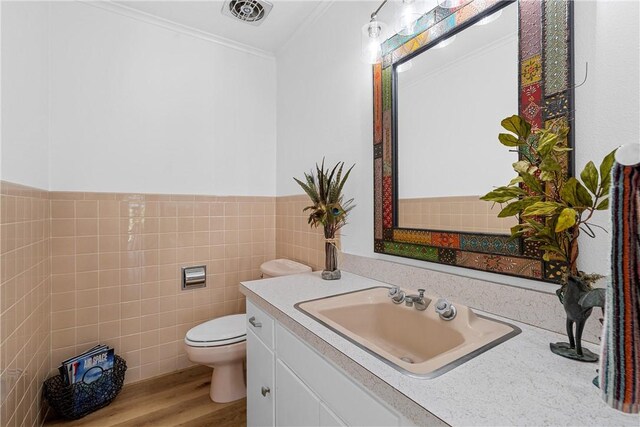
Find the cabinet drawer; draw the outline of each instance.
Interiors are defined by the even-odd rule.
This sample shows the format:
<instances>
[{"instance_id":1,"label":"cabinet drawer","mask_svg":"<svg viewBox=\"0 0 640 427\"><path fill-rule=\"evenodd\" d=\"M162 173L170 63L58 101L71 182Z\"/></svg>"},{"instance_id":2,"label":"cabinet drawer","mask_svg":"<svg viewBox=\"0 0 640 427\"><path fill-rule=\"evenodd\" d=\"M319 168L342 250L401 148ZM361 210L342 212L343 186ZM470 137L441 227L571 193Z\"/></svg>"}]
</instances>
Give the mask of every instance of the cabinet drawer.
<instances>
[{"instance_id":1,"label":"cabinet drawer","mask_svg":"<svg viewBox=\"0 0 640 427\"><path fill-rule=\"evenodd\" d=\"M315 351L286 329L279 324L276 324L276 334L277 356L282 361L310 388L333 413L348 425L363 426L399 426L399 416L350 379Z\"/></svg>"},{"instance_id":2,"label":"cabinet drawer","mask_svg":"<svg viewBox=\"0 0 640 427\"><path fill-rule=\"evenodd\" d=\"M274 319L269 315L260 309L248 300L246 307L247 311L246 315L247 319L247 330L252 332L270 349L274 349Z\"/></svg>"},{"instance_id":3,"label":"cabinet drawer","mask_svg":"<svg viewBox=\"0 0 640 427\"><path fill-rule=\"evenodd\" d=\"M275 424L275 392L274 369L275 358L273 352L266 347L264 343L251 331L247 331L247 423L249 427L258 426L271 426Z\"/></svg>"}]
</instances>

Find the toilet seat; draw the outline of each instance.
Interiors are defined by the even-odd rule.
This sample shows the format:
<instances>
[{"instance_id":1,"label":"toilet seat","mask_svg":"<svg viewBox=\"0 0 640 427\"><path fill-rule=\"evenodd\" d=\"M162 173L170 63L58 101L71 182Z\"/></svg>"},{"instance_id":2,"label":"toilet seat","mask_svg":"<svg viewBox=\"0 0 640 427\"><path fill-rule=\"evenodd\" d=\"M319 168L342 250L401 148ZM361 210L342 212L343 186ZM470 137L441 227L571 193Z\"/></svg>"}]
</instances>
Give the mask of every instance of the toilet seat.
<instances>
[{"instance_id":1,"label":"toilet seat","mask_svg":"<svg viewBox=\"0 0 640 427\"><path fill-rule=\"evenodd\" d=\"M185 337L185 344L192 347L219 347L246 341L246 314L233 315L225 316L208 321L194 327L188 331Z\"/></svg>"}]
</instances>

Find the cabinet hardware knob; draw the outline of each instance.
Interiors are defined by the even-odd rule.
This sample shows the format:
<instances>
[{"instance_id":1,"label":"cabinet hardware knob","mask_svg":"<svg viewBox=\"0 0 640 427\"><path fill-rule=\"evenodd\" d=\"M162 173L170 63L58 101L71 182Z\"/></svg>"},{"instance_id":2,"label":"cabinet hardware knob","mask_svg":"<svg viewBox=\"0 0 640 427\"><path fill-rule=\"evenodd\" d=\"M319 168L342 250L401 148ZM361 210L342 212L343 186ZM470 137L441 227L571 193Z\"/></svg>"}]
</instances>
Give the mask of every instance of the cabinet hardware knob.
<instances>
[{"instance_id":1,"label":"cabinet hardware knob","mask_svg":"<svg viewBox=\"0 0 640 427\"><path fill-rule=\"evenodd\" d=\"M270 388L268 387L263 386L261 389L261 393L263 397L266 397L269 392L270 394Z\"/></svg>"},{"instance_id":2,"label":"cabinet hardware knob","mask_svg":"<svg viewBox=\"0 0 640 427\"><path fill-rule=\"evenodd\" d=\"M249 318L249 322L253 327L258 328L262 327L262 323L257 321L256 320L255 316L251 316L253 317Z\"/></svg>"}]
</instances>

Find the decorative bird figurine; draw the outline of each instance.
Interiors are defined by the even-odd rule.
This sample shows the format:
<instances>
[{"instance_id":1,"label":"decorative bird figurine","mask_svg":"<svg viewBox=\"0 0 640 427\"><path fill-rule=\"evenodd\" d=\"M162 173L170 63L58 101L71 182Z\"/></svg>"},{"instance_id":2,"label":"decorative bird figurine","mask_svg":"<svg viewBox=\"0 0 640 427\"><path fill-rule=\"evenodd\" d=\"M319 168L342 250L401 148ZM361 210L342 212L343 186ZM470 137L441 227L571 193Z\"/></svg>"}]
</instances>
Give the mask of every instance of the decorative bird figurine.
<instances>
[{"instance_id":1,"label":"decorative bird figurine","mask_svg":"<svg viewBox=\"0 0 640 427\"><path fill-rule=\"evenodd\" d=\"M569 343L561 342L550 344L550 348L553 353L572 359L587 362L597 362L599 358L598 355L581 346L582 335L586 321L591 314L594 307L599 307L603 308L605 304L605 289L599 288L592 289L588 284L588 280L593 280L593 277L582 278L570 276L566 285L555 291L564 307L567 315L566 327ZM574 323L575 325L575 339L574 336Z\"/></svg>"}]
</instances>

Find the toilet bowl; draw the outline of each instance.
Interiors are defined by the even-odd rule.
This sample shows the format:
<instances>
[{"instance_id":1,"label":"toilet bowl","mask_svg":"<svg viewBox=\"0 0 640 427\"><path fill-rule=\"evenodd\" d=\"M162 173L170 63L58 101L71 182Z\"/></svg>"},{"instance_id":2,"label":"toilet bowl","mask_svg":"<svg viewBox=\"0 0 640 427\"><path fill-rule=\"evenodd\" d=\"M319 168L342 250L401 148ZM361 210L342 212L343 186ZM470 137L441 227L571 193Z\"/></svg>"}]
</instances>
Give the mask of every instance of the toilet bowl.
<instances>
[{"instance_id":1,"label":"toilet bowl","mask_svg":"<svg viewBox=\"0 0 640 427\"><path fill-rule=\"evenodd\" d=\"M246 314L239 314L217 318L198 325L188 331L185 337L185 347L188 358L192 362L208 366L213 368L210 391L210 397L212 401L222 403L229 402L244 398L246 394L246 387L244 373L244 363L246 356Z\"/></svg>"},{"instance_id":2,"label":"toilet bowl","mask_svg":"<svg viewBox=\"0 0 640 427\"><path fill-rule=\"evenodd\" d=\"M217 318L198 325L188 331L185 337L185 347L188 358L192 362L212 367L213 369L210 391L210 397L212 401L222 403L230 402L246 397L246 384L244 372L244 364L246 357L246 314L238 314ZM265 262L260 266L263 278L282 276L310 272L311 268L305 265L286 259L278 259Z\"/></svg>"}]
</instances>

